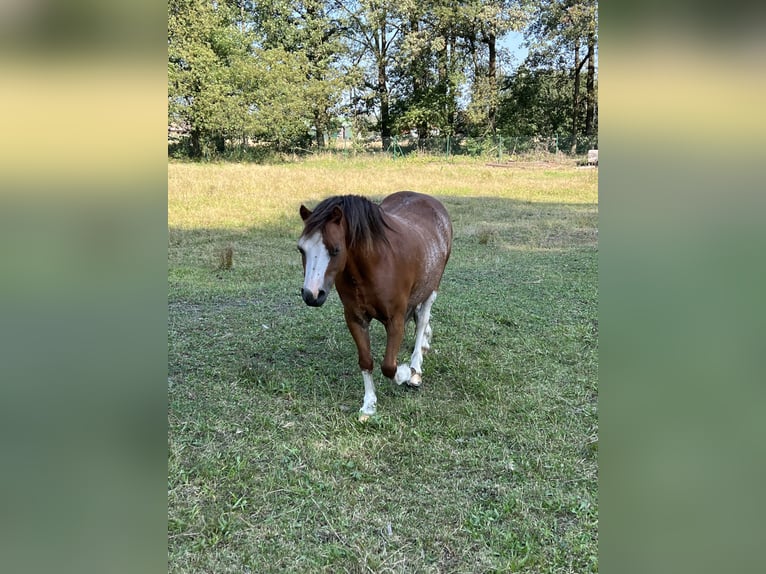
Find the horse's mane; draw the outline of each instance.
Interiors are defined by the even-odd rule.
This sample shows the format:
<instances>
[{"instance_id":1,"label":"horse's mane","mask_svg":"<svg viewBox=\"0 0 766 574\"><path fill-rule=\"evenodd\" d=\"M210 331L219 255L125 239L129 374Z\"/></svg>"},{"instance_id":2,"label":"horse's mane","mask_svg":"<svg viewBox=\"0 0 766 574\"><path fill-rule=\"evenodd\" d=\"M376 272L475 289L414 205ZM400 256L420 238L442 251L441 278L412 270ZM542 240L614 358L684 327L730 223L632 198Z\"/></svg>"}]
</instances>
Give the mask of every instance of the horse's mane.
<instances>
[{"instance_id":1,"label":"horse's mane","mask_svg":"<svg viewBox=\"0 0 766 574\"><path fill-rule=\"evenodd\" d=\"M347 223L347 242L350 247L362 246L369 248L376 242L380 241L388 245L388 239L385 234L385 228L391 229L386 220L380 206L361 196L356 195L333 196L320 202L305 222L304 234L309 234L323 227L332 217L335 207L339 207L343 213Z\"/></svg>"}]
</instances>

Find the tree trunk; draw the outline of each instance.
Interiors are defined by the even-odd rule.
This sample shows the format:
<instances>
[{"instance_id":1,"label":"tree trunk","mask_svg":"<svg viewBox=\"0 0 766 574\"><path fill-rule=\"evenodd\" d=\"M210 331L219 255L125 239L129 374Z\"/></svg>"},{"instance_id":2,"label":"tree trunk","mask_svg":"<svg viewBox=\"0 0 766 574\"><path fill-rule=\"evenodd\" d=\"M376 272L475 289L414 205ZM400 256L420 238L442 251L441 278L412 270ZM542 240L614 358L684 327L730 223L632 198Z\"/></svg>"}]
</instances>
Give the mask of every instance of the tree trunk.
<instances>
[{"instance_id":1,"label":"tree trunk","mask_svg":"<svg viewBox=\"0 0 766 574\"><path fill-rule=\"evenodd\" d=\"M380 102L380 127L383 149L387 150L391 142L391 131L389 105L389 96L387 88L387 77L385 63L382 59L378 65L378 94Z\"/></svg>"},{"instance_id":2,"label":"tree trunk","mask_svg":"<svg viewBox=\"0 0 766 574\"><path fill-rule=\"evenodd\" d=\"M409 66L412 82L413 94L412 98L416 106L422 106L424 96L429 82L428 71L422 64L423 60L427 61L429 58L429 54L421 54L420 58L411 60ZM424 149L425 145L425 141L428 136L429 126L427 121L421 117L416 126L418 137L418 149ZM420 29L419 21L415 18L410 19L410 33L417 35Z\"/></svg>"},{"instance_id":3,"label":"tree trunk","mask_svg":"<svg viewBox=\"0 0 766 574\"><path fill-rule=\"evenodd\" d=\"M191 129L190 138L190 153L191 157L195 158L199 158L201 155L201 133L199 128L195 127Z\"/></svg>"},{"instance_id":4,"label":"tree trunk","mask_svg":"<svg viewBox=\"0 0 766 574\"><path fill-rule=\"evenodd\" d=\"M576 154L577 140L577 119L579 104L579 97L580 77L581 63L579 59L579 42L576 41L574 51L574 80L572 104L572 131L571 154Z\"/></svg>"},{"instance_id":5,"label":"tree trunk","mask_svg":"<svg viewBox=\"0 0 766 574\"><path fill-rule=\"evenodd\" d=\"M316 142L318 148L325 148L324 139L324 134L323 123L321 115L318 109L314 109L314 123L316 131Z\"/></svg>"},{"instance_id":6,"label":"tree trunk","mask_svg":"<svg viewBox=\"0 0 766 574\"><path fill-rule=\"evenodd\" d=\"M586 105L585 132L586 136L590 136L594 135L594 124L596 103L595 90L595 35L591 32L588 36L588 64L586 84Z\"/></svg>"},{"instance_id":7,"label":"tree trunk","mask_svg":"<svg viewBox=\"0 0 766 574\"><path fill-rule=\"evenodd\" d=\"M478 57L476 45L476 40L475 35L470 35L466 37L468 44L468 50L473 64L474 72L474 80L478 79L481 72Z\"/></svg>"},{"instance_id":8,"label":"tree trunk","mask_svg":"<svg viewBox=\"0 0 766 574\"><path fill-rule=\"evenodd\" d=\"M377 65L378 69L378 81L377 90L380 103L380 128L383 150L387 150L391 142L391 132L389 102L389 95L387 87L386 56L387 47L386 42L386 34L385 13L378 33L377 45L378 57Z\"/></svg>"},{"instance_id":9,"label":"tree trunk","mask_svg":"<svg viewBox=\"0 0 766 574\"><path fill-rule=\"evenodd\" d=\"M487 42L489 51L488 60L488 69L487 73L489 93L488 110L488 127L494 135L496 128L497 105L496 98L496 37L494 33L490 33L487 38Z\"/></svg>"},{"instance_id":10,"label":"tree trunk","mask_svg":"<svg viewBox=\"0 0 766 574\"><path fill-rule=\"evenodd\" d=\"M446 91L448 109L446 115L449 134L455 133L456 113L455 98L449 76L449 71L453 66L452 62L455 57L456 46L457 42L456 34L452 30L449 34L449 41L445 43L449 48L445 55L445 76L443 81Z\"/></svg>"},{"instance_id":11,"label":"tree trunk","mask_svg":"<svg viewBox=\"0 0 766 574\"><path fill-rule=\"evenodd\" d=\"M428 132L428 124L425 122L420 122L417 127L418 139L418 150L424 150L429 133Z\"/></svg>"},{"instance_id":12,"label":"tree trunk","mask_svg":"<svg viewBox=\"0 0 766 574\"><path fill-rule=\"evenodd\" d=\"M215 150L219 154L223 154L225 151L225 136L218 134L214 137Z\"/></svg>"}]
</instances>

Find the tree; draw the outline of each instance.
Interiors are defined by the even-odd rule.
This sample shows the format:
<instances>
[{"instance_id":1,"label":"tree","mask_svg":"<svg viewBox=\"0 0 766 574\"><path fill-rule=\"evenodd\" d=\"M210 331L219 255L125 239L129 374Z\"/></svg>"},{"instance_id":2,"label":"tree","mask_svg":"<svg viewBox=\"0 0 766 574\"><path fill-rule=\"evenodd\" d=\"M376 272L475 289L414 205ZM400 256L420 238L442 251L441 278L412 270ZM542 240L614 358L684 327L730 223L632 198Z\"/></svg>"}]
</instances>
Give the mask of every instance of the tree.
<instances>
[{"instance_id":1,"label":"tree","mask_svg":"<svg viewBox=\"0 0 766 574\"><path fill-rule=\"evenodd\" d=\"M437 0L427 3L410 1L402 2L401 8L403 12L402 33L398 39L396 64L394 72L397 79L399 96L395 111L395 125L399 131L417 130L419 143L423 143L433 128L442 133L454 133L457 114L457 101L459 86L464 79L462 52L457 49L458 39L451 10L447 2Z\"/></svg>"},{"instance_id":2,"label":"tree","mask_svg":"<svg viewBox=\"0 0 766 574\"><path fill-rule=\"evenodd\" d=\"M229 2L208 0L170 0L168 24L168 99L169 123L179 123L189 127L189 154L195 157L223 152L227 142L238 142L247 146L251 140L269 142L281 149L306 141L311 123L327 121L327 110L337 98L340 88L328 79L323 67L328 65L320 52L322 37L310 42L312 31L287 27L272 19L267 21L254 11L259 6L235 0ZM272 28L285 35L277 41L267 35Z\"/></svg>"},{"instance_id":3,"label":"tree","mask_svg":"<svg viewBox=\"0 0 766 574\"><path fill-rule=\"evenodd\" d=\"M190 133L190 154L196 157L212 151L223 151L225 137L242 126L245 119L243 93L238 87L241 77L245 75L250 60L248 36L231 26L232 14L228 6L203 0L168 0L168 106L169 122L188 126Z\"/></svg>"},{"instance_id":4,"label":"tree","mask_svg":"<svg viewBox=\"0 0 766 574\"><path fill-rule=\"evenodd\" d=\"M353 67L360 66L365 70L363 77L363 86L373 92L377 103L378 125L384 149L389 147L392 135L391 96L389 74L394 65L395 42L401 31L401 19L396 0L338 0L337 7L344 13L348 23L346 38L349 44L349 51Z\"/></svg>"},{"instance_id":5,"label":"tree","mask_svg":"<svg viewBox=\"0 0 766 574\"><path fill-rule=\"evenodd\" d=\"M312 97L306 78L310 73L311 65L303 52L290 53L282 48L272 48L267 50L257 49L253 61L250 87L249 120L249 131L254 140L272 143L278 150L284 150L294 145L305 145L309 139L309 129L314 119Z\"/></svg>"},{"instance_id":6,"label":"tree","mask_svg":"<svg viewBox=\"0 0 766 574\"><path fill-rule=\"evenodd\" d=\"M585 131L586 136L593 136L596 130L597 108L596 81L595 82L596 68L595 61L596 57L595 53L596 49L596 28L594 23L592 29L588 31L587 43L588 49L587 59L588 65L587 69L586 92L586 108Z\"/></svg>"},{"instance_id":7,"label":"tree","mask_svg":"<svg viewBox=\"0 0 766 574\"><path fill-rule=\"evenodd\" d=\"M497 113L499 101L498 78L498 40L508 32L521 30L526 21L526 10L522 0L494 0L490 1L472 0L459 3L458 20L473 66L472 100L468 108L468 116L476 126L481 126L480 131L487 133L494 133L497 127Z\"/></svg>"},{"instance_id":8,"label":"tree","mask_svg":"<svg viewBox=\"0 0 766 574\"><path fill-rule=\"evenodd\" d=\"M546 61L552 66L566 66L572 76L570 110L572 142L572 153L576 151L577 137L583 130L579 128L581 115L585 117L585 133L591 136L596 122L596 68L595 61L597 57L597 0L532 0L534 9L533 17L527 34L534 58ZM588 62L586 88L585 114L579 93L582 89L581 74L583 66ZM583 47L587 48L583 55Z\"/></svg>"},{"instance_id":9,"label":"tree","mask_svg":"<svg viewBox=\"0 0 766 574\"><path fill-rule=\"evenodd\" d=\"M359 63L366 68L367 87L374 92L384 146L388 146L392 128L401 131L416 129L421 142L436 128L443 133L455 133L461 96L465 84L470 82L469 116L479 132L492 132L495 128L498 100L499 39L510 30L520 29L524 21L521 0L497 0L490 2L475 0L404 0L394 3L389 0L343 0L343 4L351 18L350 41L356 48Z\"/></svg>"},{"instance_id":10,"label":"tree","mask_svg":"<svg viewBox=\"0 0 766 574\"><path fill-rule=\"evenodd\" d=\"M324 135L330 128L333 112L337 110L343 90L349 86L348 76L341 63L347 49L341 40L346 25L332 2L321 0L303 0L296 2L285 0L258 0L253 5L254 20L262 34L262 46L271 49L280 48L291 54L304 54L306 61L305 78L299 82L306 90L318 147L324 146Z\"/></svg>"},{"instance_id":11,"label":"tree","mask_svg":"<svg viewBox=\"0 0 766 574\"><path fill-rule=\"evenodd\" d=\"M521 136L528 137L535 136L552 137L565 136L569 129L569 104L571 96L571 79L566 71L542 67L530 67L525 64L517 69L515 74L507 78L501 92L501 101L498 114L498 122L504 135L514 137Z\"/></svg>"},{"instance_id":12,"label":"tree","mask_svg":"<svg viewBox=\"0 0 766 574\"><path fill-rule=\"evenodd\" d=\"M565 124L573 136L594 134L597 126L597 0L168 0L168 122L189 128L188 151L193 157L223 152L227 146L264 142L281 149L309 143L312 132L320 148L347 105L356 112L375 114L384 149L389 147L394 132L416 130L420 144L432 133L454 134L460 129L472 134L513 133L561 134ZM530 17L526 35L531 51L523 67L507 78L503 73L502 37L510 31L521 29Z\"/></svg>"}]
</instances>

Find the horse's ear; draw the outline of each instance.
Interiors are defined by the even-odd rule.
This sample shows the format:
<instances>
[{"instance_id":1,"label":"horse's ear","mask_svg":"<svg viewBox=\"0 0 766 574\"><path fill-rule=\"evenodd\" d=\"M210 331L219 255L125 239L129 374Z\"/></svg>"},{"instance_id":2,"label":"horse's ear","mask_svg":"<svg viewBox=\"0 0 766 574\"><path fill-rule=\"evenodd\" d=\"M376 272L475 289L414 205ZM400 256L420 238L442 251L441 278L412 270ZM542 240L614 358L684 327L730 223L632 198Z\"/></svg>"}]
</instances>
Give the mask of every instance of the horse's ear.
<instances>
[{"instance_id":1,"label":"horse's ear","mask_svg":"<svg viewBox=\"0 0 766 574\"><path fill-rule=\"evenodd\" d=\"M329 221L336 223L340 222L343 215L343 213L340 207L336 205L333 209L331 215L329 219Z\"/></svg>"},{"instance_id":2,"label":"horse's ear","mask_svg":"<svg viewBox=\"0 0 766 574\"><path fill-rule=\"evenodd\" d=\"M302 204L300 207L300 215L303 221L306 221L308 218L312 213L311 211Z\"/></svg>"}]
</instances>

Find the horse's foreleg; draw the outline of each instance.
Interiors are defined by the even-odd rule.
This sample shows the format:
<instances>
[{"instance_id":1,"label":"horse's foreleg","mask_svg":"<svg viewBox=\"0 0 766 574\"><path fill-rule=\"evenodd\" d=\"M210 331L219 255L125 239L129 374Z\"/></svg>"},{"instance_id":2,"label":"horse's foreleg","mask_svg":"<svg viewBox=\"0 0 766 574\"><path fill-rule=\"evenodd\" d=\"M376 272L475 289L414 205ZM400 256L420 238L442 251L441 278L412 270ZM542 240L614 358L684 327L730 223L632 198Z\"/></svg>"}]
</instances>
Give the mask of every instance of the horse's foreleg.
<instances>
[{"instance_id":1,"label":"horse's foreleg","mask_svg":"<svg viewBox=\"0 0 766 574\"><path fill-rule=\"evenodd\" d=\"M409 380L411 372L409 365L404 364L397 367L397 363L396 358L402 342L404 334L404 316L398 314L393 318L389 319L385 326L387 334L387 342L385 356L381 368L384 375L389 378L394 379L397 384L401 384Z\"/></svg>"},{"instance_id":2,"label":"horse's foreleg","mask_svg":"<svg viewBox=\"0 0 766 574\"><path fill-rule=\"evenodd\" d=\"M359 366L362 372L365 392L362 406L359 412L359 421L363 422L376 413L376 404L377 400L372 373L373 363L371 352L369 334L369 324L347 314L346 319L347 325L358 349Z\"/></svg>"},{"instance_id":3,"label":"horse's foreleg","mask_svg":"<svg viewBox=\"0 0 766 574\"><path fill-rule=\"evenodd\" d=\"M437 295L435 290L419 307L416 318L416 331L414 348L411 358L411 376L408 382L411 386L419 386L422 381L422 369L423 351L429 350L432 333L430 325L430 313L432 305Z\"/></svg>"},{"instance_id":4,"label":"horse's foreleg","mask_svg":"<svg viewBox=\"0 0 766 574\"><path fill-rule=\"evenodd\" d=\"M359 415L359 422L365 422L372 416L376 414L376 404L377 400L372 372L363 370L362 373L365 391L362 408L360 408Z\"/></svg>"}]
</instances>

